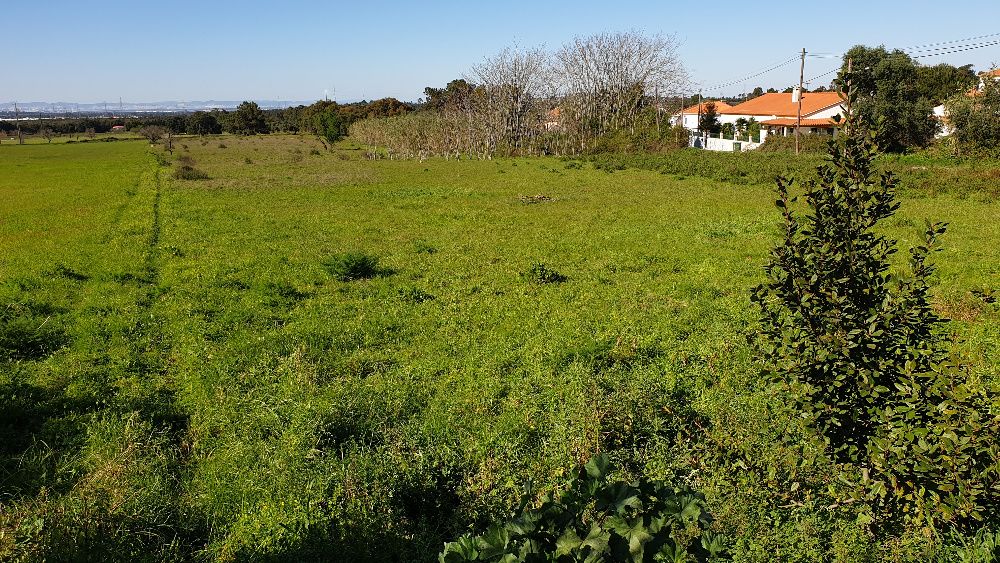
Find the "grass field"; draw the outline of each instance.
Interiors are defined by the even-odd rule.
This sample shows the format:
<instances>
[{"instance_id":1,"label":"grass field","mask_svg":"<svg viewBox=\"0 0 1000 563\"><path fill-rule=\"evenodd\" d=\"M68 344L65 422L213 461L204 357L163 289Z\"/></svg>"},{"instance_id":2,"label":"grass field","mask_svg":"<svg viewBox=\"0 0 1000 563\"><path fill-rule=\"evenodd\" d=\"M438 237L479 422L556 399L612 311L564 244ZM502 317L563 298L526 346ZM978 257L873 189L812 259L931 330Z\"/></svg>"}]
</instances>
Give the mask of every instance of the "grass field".
<instances>
[{"instance_id":1,"label":"grass field","mask_svg":"<svg viewBox=\"0 0 1000 563\"><path fill-rule=\"evenodd\" d=\"M542 490L562 483L568 469L599 451L609 451L623 474L689 480L705 491L739 561L831 559L847 551L859 562L905 552L906 547L867 545L846 517L807 505L782 511L767 493L768 480L733 467L703 467L692 456L690 419L742 440L733 448L781 466L789 421L773 417L752 354L755 314L748 296L778 235L771 186L636 169L604 171L589 163L548 159L477 161L369 161L347 144L329 153L310 137L180 138L172 156L139 142L0 146L0 559L433 560L443 541L505 515L529 479ZM952 322L963 361L996 386L1000 381L1000 310L990 296L1000 289L1000 206L989 193L942 193L908 189L889 232L908 247L927 218L951 223L938 262L937 306ZM340 281L335 265L348 252L378 258L378 268L364 279ZM208 179L179 180L173 174L184 165L202 172Z\"/></svg>"}]
</instances>

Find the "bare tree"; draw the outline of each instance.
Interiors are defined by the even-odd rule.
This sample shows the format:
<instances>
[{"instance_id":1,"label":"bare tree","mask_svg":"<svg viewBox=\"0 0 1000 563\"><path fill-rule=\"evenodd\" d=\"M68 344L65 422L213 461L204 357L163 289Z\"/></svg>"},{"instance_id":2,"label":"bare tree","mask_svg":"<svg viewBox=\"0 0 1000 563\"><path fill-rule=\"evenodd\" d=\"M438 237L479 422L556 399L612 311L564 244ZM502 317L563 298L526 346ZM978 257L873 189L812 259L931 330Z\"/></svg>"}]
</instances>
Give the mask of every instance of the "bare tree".
<instances>
[{"instance_id":1,"label":"bare tree","mask_svg":"<svg viewBox=\"0 0 1000 563\"><path fill-rule=\"evenodd\" d=\"M96 135L96 131L93 127L89 127L85 129L84 135L89 139L94 139Z\"/></svg>"},{"instance_id":2,"label":"bare tree","mask_svg":"<svg viewBox=\"0 0 1000 563\"><path fill-rule=\"evenodd\" d=\"M575 127L582 143L610 132L625 130L634 131L640 111L654 91L663 92L678 92L687 80L686 71L677 53L679 44L674 36L646 35L634 31L579 37L568 43L555 53L553 60L553 71L561 95L563 114Z\"/></svg>"},{"instance_id":3,"label":"bare tree","mask_svg":"<svg viewBox=\"0 0 1000 563\"><path fill-rule=\"evenodd\" d=\"M483 155L490 155L498 151L509 154L521 151L529 139L532 129L540 120L539 94L543 91L548 66L546 53L542 48L522 49L509 47L472 68L472 72L479 87L477 94L474 98L477 116L484 128L485 138L481 139Z\"/></svg>"},{"instance_id":4,"label":"bare tree","mask_svg":"<svg viewBox=\"0 0 1000 563\"><path fill-rule=\"evenodd\" d=\"M141 135L149 140L150 144L155 144L165 135L165 128L158 126L145 126L138 131Z\"/></svg>"},{"instance_id":5,"label":"bare tree","mask_svg":"<svg viewBox=\"0 0 1000 563\"><path fill-rule=\"evenodd\" d=\"M52 128L44 127L39 131L39 135L47 140L49 144L56 135Z\"/></svg>"}]
</instances>

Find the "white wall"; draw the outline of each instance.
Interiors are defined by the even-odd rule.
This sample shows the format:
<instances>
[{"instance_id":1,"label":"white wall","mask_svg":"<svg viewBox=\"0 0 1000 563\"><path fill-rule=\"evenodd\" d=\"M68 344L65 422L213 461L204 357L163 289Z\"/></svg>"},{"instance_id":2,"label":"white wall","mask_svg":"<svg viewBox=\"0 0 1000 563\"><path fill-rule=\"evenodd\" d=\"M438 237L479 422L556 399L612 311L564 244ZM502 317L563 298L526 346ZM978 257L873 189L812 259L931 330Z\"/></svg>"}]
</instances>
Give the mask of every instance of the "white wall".
<instances>
[{"instance_id":1,"label":"white wall","mask_svg":"<svg viewBox=\"0 0 1000 563\"><path fill-rule=\"evenodd\" d=\"M740 146L740 151L745 152L758 148L763 143L744 142L732 140L707 137L702 139L702 147L708 150L724 152L734 152L737 142ZM694 145L694 138L692 138L692 145Z\"/></svg>"},{"instance_id":2,"label":"white wall","mask_svg":"<svg viewBox=\"0 0 1000 563\"><path fill-rule=\"evenodd\" d=\"M839 104L829 108L810 114L803 114L803 119L826 119L831 118L837 115L843 116L845 112L844 108Z\"/></svg>"}]
</instances>

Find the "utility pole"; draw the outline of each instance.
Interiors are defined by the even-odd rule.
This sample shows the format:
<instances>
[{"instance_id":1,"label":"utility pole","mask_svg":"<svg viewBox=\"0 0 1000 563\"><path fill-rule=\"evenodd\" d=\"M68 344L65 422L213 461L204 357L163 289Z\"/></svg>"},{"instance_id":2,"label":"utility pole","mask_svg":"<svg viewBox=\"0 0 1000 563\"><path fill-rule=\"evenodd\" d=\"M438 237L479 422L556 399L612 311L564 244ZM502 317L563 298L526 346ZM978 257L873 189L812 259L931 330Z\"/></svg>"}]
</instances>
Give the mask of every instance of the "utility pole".
<instances>
[{"instance_id":1,"label":"utility pole","mask_svg":"<svg viewBox=\"0 0 1000 563\"><path fill-rule=\"evenodd\" d=\"M849 117L852 111L851 104L851 94L852 82L851 78L852 68L852 59L853 58L849 57L847 63L847 75L846 110ZM850 121L844 124L848 127L847 133L850 134Z\"/></svg>"},{"instance_id":2,"label":"utility pole","mask_svg":"<svg viewBox=\"0 0 1000 563\"><path fill-rule=\"evenodd\" d=\"M696 131L698 132L699 138L702 134L701 128L701 117L702 97L702 93L700 89L698 94L697 111L697 116Z\"/></svg>"},{"instance_id":3,"label":"utility pole","mask_svg":"<svg viewBox=\"0 0 1000 563\"><path fill-rule=\"evenodd\" d=\"M658 139L660 135L660 109L658 87L658 83L654 88L655 96L656 124L657 134Z\"/></svg>"},{"instance_id":4,"label":"utility pole","mask_svg":"<svg viewBox=\"0 0 1000 563\"><path fill-rule=\"evenodd\" d=\"M15 113L15 121L17 130L18 144L21 145L23 144L23 137L19 122L19 109L16 102L14 103Z\"/></svg>"},{"instance_id":5,"label":"utility pole","mask_svg":"<svg viewBox=\"0 0 1000 563\"><path fill-rule=\"evenodd\" d=\"M797 122L795 132L795 150L797 156L800 152L800 135L801 121L802 101L804 81L804 65L806 53L805 47L803 48L801 53L800 74L800 79L798 93Z\"/></svg>"}]
</instances>

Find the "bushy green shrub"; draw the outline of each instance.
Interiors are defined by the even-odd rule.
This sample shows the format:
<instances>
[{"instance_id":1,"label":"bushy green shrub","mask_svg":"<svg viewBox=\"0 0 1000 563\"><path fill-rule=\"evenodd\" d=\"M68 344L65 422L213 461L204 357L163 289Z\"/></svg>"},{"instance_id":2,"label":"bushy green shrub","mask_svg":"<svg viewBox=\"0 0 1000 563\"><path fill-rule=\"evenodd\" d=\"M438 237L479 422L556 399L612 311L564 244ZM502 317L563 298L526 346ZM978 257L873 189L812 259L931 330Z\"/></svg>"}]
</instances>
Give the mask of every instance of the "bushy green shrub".
<instances>
[{"instance_id":1,"label":"bushy green shrub","mask_svg":"<svg viewBox=\"0 0 1000 563\"><path fill-rule=\"evenodd\" d=\"M350 252L333 255L322 264L326 270L338 280L345 282L372 278L386 274L387 270L380 268L378 257L359 252Z\"/></svg>"},{"instance_id":2,"label":"bushy green shrub","mask_svg":"<svg viewBox=\"0 0 1000 563\"><path fill-rule=\"evenodd\" d=\"M550 268L542 263L533 263L529 269L522 275L525 279L533 283L542 284L561 283L567 281L568 277Z\"/></svg>"},{"instance_id":3,"label":"bushy green shrub","mask_svg":"<svg viewBox=\"0 0 1000 563\"><path fill-rule=\"evenodd\" d=\"M922 244L911 250L910 273L898 276L890 273L890 256L896 252L896 242L881 234L879 225L900 207L894 195L899 181L890 173L879 173L874 169L875 132L842 135L830 149L830 162L818 168L819 181L804 183L807 214L796 214L786 179L778 178L778 206L784 218L785 238L771 253L766 282L754 289L753 297L762 312L763 355L768 374L827 445L829 454L842 468L841 484L831 488L838 502L859 503L860 518L884 535L900 525L934 528L983 519L1000 501L998 474L1000 418L991 412L992 399L984 388L951 362L940 319L931 306L929 292L934 267L927 262L945 225L928 223ZM853 117L847 128L859 128Z\"/></svg>"},{"instance_id":4,"label":"bushy green shrub","mask_svg":"<svg viewBox=\"0 0 1000 563\"><path fill-rule=\"evenodd\" d=\"M525 494L512 519L508 523L491 525L484 534L477 536L467 535L447 544L439 557L440 563L455 563L467 561L513 562L542 562L603 561L610 562L705 561L716 560L725 554L725 538L710 531L711 518L702 496L686 486L671 487L659 482L638 481L630 483L608 481L609 460L602 454L591 459L561 493L545 495L537 506L533 506L533 495Z\"/></svg>"},{"instance_id":5,"label":"bushy green shrub","mask_svg":"<svg viewBox=\"0 0 1000 563\"><path fill-rule=\"evenodd\" d=\"M799 147L801 152L824 154L829 150L829 144L833 137L827 135L817 134L806 134L800 136L799 143ZM770 135L766 137L764 142L757 150L764 152L779 152L794 153L795 149L795 136Z\"/></svg>"}]
</instances>

